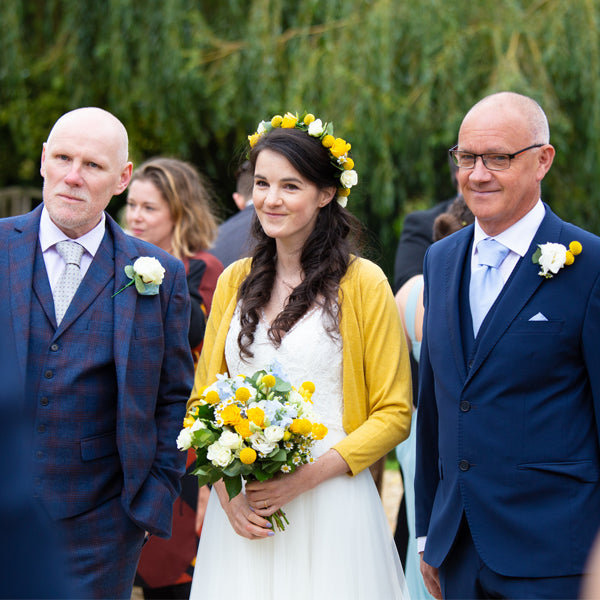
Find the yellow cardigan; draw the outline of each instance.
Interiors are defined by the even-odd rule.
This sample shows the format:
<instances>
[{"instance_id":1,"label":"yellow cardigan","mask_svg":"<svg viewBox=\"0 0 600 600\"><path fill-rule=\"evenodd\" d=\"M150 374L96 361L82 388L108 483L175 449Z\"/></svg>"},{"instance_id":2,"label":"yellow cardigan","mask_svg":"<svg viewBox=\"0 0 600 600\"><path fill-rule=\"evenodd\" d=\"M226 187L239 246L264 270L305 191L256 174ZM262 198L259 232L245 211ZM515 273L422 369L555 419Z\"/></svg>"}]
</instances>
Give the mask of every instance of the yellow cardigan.
<instances>
[{"instance_id":1,"label":"yellow cardigan","mask_svg":"<svg viewBox=\"0 0 600 600\"><path fill-rule=\"evenodd\" d=\"M408 351L397 308L386 277L379 267L366 259L356 258L341 281L339 297L341 304L340 332L343 344L343 426L348 435L334 447L348 464L353 475L368 467L406 438L409 434L412 409L412 390ZM198 389L215 381L217 374L228 372L225 357L225 341L237 302L238 288L250 270L251 259L242 259L229 266L221 275L218 281L206 330L203 347L190 400L198 399Z\"/></svg>"}]
</instances>

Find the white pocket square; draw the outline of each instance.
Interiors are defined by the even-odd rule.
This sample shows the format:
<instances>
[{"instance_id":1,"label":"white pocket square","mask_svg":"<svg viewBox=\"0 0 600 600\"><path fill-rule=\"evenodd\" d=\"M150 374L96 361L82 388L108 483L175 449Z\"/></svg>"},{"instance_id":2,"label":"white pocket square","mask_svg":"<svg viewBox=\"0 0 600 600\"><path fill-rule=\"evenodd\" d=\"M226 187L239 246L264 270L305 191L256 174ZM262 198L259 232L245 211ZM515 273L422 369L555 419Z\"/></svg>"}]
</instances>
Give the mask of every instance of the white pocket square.
<instances>
[{"instance_id":1,"label":"white pocket square","mask_svg":"<svg viewBox=\"0 0 600 600\"><path fill-rule=\"evenodd\" d=\"M548 321L547 317L540 312L539 312L529 319L529 321Z\"/></svg>"}]
</instances>

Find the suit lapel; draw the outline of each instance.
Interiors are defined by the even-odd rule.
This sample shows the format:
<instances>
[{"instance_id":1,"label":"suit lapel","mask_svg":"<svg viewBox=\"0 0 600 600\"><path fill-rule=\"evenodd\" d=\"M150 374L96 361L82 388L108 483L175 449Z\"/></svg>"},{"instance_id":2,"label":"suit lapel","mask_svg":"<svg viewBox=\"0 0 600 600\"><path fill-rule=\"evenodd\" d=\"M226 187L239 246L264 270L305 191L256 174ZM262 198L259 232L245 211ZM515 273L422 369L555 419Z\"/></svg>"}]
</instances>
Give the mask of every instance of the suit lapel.
<instances>
[{"instance_id":1,"label":"suit lapel","mask_svg":"<svg viewBox=\"0 0 600 600\"><path fill-rule=\"evenodd\" d=\"M125 380L129 351L135 317L138 294L133 284L121 292L120 290L131 281L125 274L125 266L130 265L139 257L136 246L107 214L107 227L111 232L114 243L114 288L111 294L115 294L111 300L113 304L113 313L115 337L114 353L117 370L117 378L120 390Z\"/></svg>"},{"instance_id":2,"label":"suit lapel","mask_svg":"<svg viewBox=\"0 0 600 600\"><path fill-rule=\"evenodd\" d=\"M14 229L7 244L9 257L8 268L8 283L10 310L13 325L18 362L22 373L26 373L26 369L30 323L30 314L34 261L38 244L40 215L42 210L42 204L39 207L16 221Z\"/></svg>"},{"instance_id":3,"label":"suit lapel","mask_svg":"<svg viewBox=\"0 0 600 600\"><path fill-rule=\"evenodd\" d=\"M455 236L454 247L447 252L445 266L445 287L447 300L445 304L446 308L446 318L449 326L448 333L456 366L462 378L466 379L466 371L462 339L461 334L460 292L463 270L467 253L470 249L473 236L473 226L464 229L460 234Z\"/></svg>"},{"instance_id":4,"label":"suit lapel","mask_svg":"<svg viewBox=\"0 0 600 600\"><path fill-rule=\"evenodd\" d=\"M473 376L512 323L516 318L539 287L545 282L544 278L538 275L539 265L532 263L532 256L538 245L553 241L558 241L562 227L562 222L546 207L546 215L537 231L527 252L523 258L519 260L511 276L504 287L498 299L491 309L491 313L486 321L480 339L478 339L472 368L469 374L469 378Z\"/></svg>"}]
</instances>

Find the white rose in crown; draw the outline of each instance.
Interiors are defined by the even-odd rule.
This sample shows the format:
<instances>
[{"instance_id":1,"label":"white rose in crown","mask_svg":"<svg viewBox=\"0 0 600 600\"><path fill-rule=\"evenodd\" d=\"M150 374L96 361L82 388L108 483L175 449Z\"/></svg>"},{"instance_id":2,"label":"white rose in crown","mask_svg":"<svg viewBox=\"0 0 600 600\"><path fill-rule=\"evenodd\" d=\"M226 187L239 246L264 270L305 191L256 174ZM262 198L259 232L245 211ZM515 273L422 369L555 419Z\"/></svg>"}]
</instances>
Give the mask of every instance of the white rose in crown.
<instances>
[{"instance_id":1,"label":"white rose in crown","mask_svg":"<svg viewBox=\"0 0 600 600\"><path fill-rule=\"evenodd\" d=\"M127 265L124 269L126 275L131 281L126 285L115 293L113 297L131 285L135 285L137 292L141 295L154 295L158 294L160 284L163 282L165 271L160 262L154 257L140 257L135 261L133 265Z\"/></svg>"},{"instance_id":2,"label":"white rose in crown","mask_svg":"<svg viewBox=\"0 0 600 600\"><path fill-rule=\"evenodd\" d=\"M230 464L234 460L234 456L230 449L227 448L217 441L210 445L207 449L207 459L217 466L224 468Z\"/></svg>"},{"instance_id":3,"label":"white rose in crown","mask_svg":"<svg viewBox=\"0 0 600 600\"><path fill-rule=\"evenodd\" d=\"M340 176L340 182L344 188L349 189L358 184L358 176L356 170L350 169L352 170L345 170Z\"/></svg>"},{"instance_id":4,"label":"white rose in crown","mask_svg":"<svg viewBox=\"0 0 600 600\"><path fill-rule=\"evenodd\" d=\"M317 119L313 121L308 125L308 134L314 137L320 137L324 130L323 124L321 119Z\"/></svg>"}]
</instances>

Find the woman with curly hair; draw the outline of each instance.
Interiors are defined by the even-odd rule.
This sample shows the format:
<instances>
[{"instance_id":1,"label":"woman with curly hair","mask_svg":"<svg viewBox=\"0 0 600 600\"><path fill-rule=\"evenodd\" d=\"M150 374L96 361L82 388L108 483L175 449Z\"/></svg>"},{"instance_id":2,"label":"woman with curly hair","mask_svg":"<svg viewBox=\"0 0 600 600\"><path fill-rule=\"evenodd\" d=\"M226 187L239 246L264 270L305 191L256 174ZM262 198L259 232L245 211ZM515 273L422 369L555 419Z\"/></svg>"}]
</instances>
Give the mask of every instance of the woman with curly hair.
<instances>
[{"instance_id":1,"label":"woman with curly hair","mask_svg":"<svg viewBox=\"0 0 600 600\"><path fill-rule=\"evenodd\" d=\"M250 258L238 261L225 270L218 282L191 401L198 399L203 386L213 383L218 373L248 374L272 364L297 388L308 378L316 385L312 398L318 419L328 427L328 435L313 446L314 461L267 481L246 483L245 491L230 500L222 480L213 486L198 553L191 598L327 598L406 598L402 571L382 504L368 467L408 435L411 409L411 386L407 348L391 289L380 267L357 256L358 222L344 206L357 177L347 141L332 136L332 126L305 114L300 118L289 113L261 123L251 140L249 159L254 172L255 246ZM267 518L283 508L290 522L284 531L274 532Z\"/></svg>"}]
</instances>

